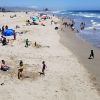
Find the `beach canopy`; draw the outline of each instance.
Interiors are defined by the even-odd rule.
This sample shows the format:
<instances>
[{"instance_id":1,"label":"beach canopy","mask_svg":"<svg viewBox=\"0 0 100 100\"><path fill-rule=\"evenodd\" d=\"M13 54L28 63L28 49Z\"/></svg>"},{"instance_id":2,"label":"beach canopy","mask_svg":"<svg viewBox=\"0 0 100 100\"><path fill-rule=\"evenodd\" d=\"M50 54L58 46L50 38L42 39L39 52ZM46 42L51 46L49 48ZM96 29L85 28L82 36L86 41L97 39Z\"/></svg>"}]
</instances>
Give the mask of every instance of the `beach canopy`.
<instances>
[{"instance_id":1,"label":"beach canopy","mask_svg":"<svg viewBox=\"0 0 100 100\"><path fill-rule=\"evenodd\" d=\"M42 19L46 19L47 17L47 15L42 15L41 17Z\"/></svg>"},{"instance_id":2,"label":"beach canopy","mask_svg":"<svg viewBox=\"0 0 100 100\"><path fill-rule=\"evenodd\" d=\"M12 29L8 29L4 31L3 35L6 36L10 36L14 35L14 30Z\"/></svg>"},{"instance_id":3,"label":"beach canopy","mask_svg":"<svg viewBox=\"0 0 100 100\"><path fill-rule=\"evenodd\" d=\"M37 16L33 16L32 19L34 21L39 21L39 18Z\"/></svg>"}]
</instances>

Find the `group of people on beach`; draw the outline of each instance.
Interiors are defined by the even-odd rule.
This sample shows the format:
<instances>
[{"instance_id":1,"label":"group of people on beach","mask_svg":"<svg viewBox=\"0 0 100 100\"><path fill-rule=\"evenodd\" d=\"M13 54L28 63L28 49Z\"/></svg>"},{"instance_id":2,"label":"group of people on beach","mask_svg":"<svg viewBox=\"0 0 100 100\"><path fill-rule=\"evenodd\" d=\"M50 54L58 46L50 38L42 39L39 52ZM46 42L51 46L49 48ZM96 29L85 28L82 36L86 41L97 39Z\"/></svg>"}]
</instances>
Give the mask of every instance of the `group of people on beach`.
<instances>
[{"instance_id":1,"label":"group of people on beach","mask_svg":"<svg viewBox=\"0 0 100 100\"><path fill-rule=\"evenodd\" d=\"M61 21L64 22L62 24L65 28L68 27L73 31L75 30L74 26L75 24L74 20L70 20L70 22L65 21ZM61 30L62 32L62 27ZM63 18L63 20L64 20L64 19Z\"/></svg>"},{"instance_id":2,"label":"group of people on beach","mask_svg":"<svg viewBox=\"0 0 100 100\"><path fill-rule=\"evenodd\" d=\"M66 29L66 26L71 28L73 30L75 29L73 28L75 24L74 20L72 20L70 19L71 22L69 24L66 20L65 22L63 17L62 20L63 24L61 24L65 26ZM90 55L88 59L94 59L94 51L92 49L90 52ZM85 26L85 22L81 22L80 25L80 29L83 30L84 30ZM77 32L79 32L78 29ZM62 32L62 27L61 30Z\"/></svg>"},{"instance_id":3,"label":"group of people on beach","mask_svg":"<svg viewBox=\"0 0 100 100\"><path fill-rule=\"evenodd\" d=\"M8 29L8 25L4 26L3 25L1 31L2 33L3 36L4 31Z\"/></svg>"},{"instance_id":4,"label":"group of people on beach","mask_svg":"<svg viewBox=\"0 0 100 100\"><path fill-rule=\"evenodd\" d=\"M18 79L21 79L23 77L23 73L24 67L23 68L24 65L22 60L20 60L18 70ZM6 71L10 70L10 68L7 64L6 66L5 60L2 60L1 63L1 69L2 71ZM47 67L44 60L43 62L42 60L42 71L38 73L40 73L40 75L45 75L45 70Z\"/></svg>"}]
</instances>

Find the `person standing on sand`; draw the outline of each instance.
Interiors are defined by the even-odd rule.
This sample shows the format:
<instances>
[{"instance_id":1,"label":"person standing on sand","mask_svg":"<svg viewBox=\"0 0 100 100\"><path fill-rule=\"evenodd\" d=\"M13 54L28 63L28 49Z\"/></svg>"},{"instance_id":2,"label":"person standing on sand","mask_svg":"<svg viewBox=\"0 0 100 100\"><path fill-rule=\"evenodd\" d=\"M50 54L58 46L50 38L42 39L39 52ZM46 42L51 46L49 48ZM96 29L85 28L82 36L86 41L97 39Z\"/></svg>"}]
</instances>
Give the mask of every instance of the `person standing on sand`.
<instances>
[{"instance_id":1,"label":"person standing on sand","mask_svg":"<svg viewBox=\"0 0 100 100\"><path fill-rule=\"evenodd\" d=\"M5 27L6 31L8 29L8 25L6 25Z\"/></svg>"},{"instance_id":2,"label":"person standing on sand","mask_svg":"<svg viewBox=\"0 0 100 100\"><path fill-rule=\"evenodd\" d=\"M19 80L22 76L23 68L23 61L21 59L19 65L20 67L18 69L18 78Z\"/></svg>"},{"instance_id":3,"label":"person standing on sand","mask_svg":"<svg viewBox=\"0 0 100 100\"><path fill-rule=\"evenodd\" d=\"M26 40L25 43L26 41L25 47L28 47L29 46L29 42L27 38Z\"/></svg>"},{"instance_id":4,"label":"person standing on sand","mask_svg":"<svg viewBox=\"0 0 100 100\"><path fill-rule=\"evenodd\" d=\"M16 34L14 30L14 34L13 37L14 35L14 40L16 40Z\"/></svg>"},{"instance_id":5,"label":"person standing on sand","mask_svg":"<svg viewBox=\"0 0 100 100\"><path fill-rule=\"evenodd\" d=\"M93 59L94 57L94 53L92 49L91 52L91 53L89 58L87 59Z\"/></svg>"},{"instance_id":6,"label":"person standing on sand","mask_svg":"<svg viewBox=\"0 0 100 100\"><path fill-rule=\"evenodd\" d=\"M2 26L2 36L4 33L4 26Z\"/></svg>"},{"instance_id":7,"label":"person standing on sand","mask_svg":"<svg viewBox=\"0 0 100 100\"><path fill-rule=\"evenodd\" d=\"M43 64L42 71L43 75L45 75L45 72L44 72L47 67L45 63L45 61L43 61L42 64Z\"/></svg>"}]
</instances>

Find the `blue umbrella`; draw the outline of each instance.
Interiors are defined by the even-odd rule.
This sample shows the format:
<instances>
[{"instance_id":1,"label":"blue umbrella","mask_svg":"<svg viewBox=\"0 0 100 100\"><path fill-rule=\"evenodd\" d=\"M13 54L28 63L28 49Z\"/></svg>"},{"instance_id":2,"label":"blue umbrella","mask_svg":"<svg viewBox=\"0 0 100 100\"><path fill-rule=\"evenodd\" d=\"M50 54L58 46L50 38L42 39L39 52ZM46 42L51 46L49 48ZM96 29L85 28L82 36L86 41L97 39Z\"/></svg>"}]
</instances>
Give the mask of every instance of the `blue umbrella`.
<instances>
[{"instance_id":1,"label":"blue umbrella","mask_svg":"<svg viewBox=\"0 0 100 100\"><path fill-rule=\"evenodd\" d=\"M6 36L10 36L14 35L14 30L12 29L8 29L4 31L3 35Z\"/></svg>"}]
</instances>

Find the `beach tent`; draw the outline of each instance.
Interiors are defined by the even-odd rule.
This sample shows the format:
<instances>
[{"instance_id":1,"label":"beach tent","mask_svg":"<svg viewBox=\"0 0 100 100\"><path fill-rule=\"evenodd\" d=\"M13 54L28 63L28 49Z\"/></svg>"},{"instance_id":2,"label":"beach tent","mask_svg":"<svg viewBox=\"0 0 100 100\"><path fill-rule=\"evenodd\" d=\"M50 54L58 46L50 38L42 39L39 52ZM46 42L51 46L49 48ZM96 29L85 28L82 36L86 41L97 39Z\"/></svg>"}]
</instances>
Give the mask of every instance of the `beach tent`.
<instances>
[{"instance_id":1,"label":"beach tent","mask_svg":"<svg viewBox=\"0 0 100 100\"><path fill-rule=\"evenodd\" d=\"M42 15L41 18L43 19L47 19L47 15Z\"/></svg>"},{"instance_id":2,"label":"beach tent","mask_svg":"<svg viewBox=\"0 0 100 100\"><path fill-rule=\"evenodd\" d=\"M8 29L4 31L3 35L6 36L10 36L14 35L14 30L12 29Z\"/></svg>"},{"instance_id":3,"label":"beach tent","mask_svg":"<svg viewBox=\"0 0 100 100\"><path fill-rule=\"evenodd\" d=\"M39 18L37 16L33 16L32 19L34 21L39 21Z\"/></svg>"}]
</instances>

